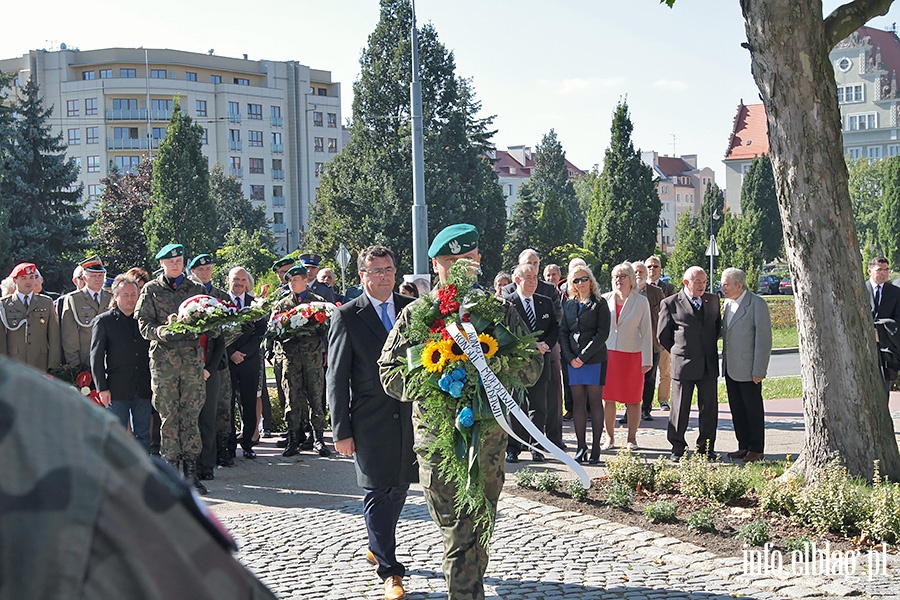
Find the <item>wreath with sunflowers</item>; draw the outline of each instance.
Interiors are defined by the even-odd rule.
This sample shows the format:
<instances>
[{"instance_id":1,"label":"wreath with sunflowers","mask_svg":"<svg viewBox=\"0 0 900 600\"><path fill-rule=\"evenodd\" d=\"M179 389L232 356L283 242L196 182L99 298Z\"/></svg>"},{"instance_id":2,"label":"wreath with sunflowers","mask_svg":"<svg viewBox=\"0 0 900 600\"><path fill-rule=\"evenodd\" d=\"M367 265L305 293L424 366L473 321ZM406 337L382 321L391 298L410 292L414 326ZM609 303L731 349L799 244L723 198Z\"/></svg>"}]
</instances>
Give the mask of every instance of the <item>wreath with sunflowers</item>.
<instances>
[{"instance_id":1,"label":"wreath with sunflowers","mask_svg":"<svg viewBox=\"0 0 900 600\"><path fill-rule=\"evenodd\" d=\"M440 452L439 474L457 484L456 511L475 514L476 524L485 526L483 544L487 546L493 526L493 511L484 494L484 475L480 470L477 458L486 432L498 427L477 371L446 329L452 323L469 322L476 329L481 348L490 368L508 391L521 398L525 387L518 373L530 364L537 350L536 335L510 331L503 323L507 308L504 302L475 285L477 268L471 261L460 260L450 267L447 283L428 294L412 308L407 338L414 345L407 350L407 395L421 401L425 421L430 427L433 440L427 450L427 457Z\"/></svg>"}]
</instances>

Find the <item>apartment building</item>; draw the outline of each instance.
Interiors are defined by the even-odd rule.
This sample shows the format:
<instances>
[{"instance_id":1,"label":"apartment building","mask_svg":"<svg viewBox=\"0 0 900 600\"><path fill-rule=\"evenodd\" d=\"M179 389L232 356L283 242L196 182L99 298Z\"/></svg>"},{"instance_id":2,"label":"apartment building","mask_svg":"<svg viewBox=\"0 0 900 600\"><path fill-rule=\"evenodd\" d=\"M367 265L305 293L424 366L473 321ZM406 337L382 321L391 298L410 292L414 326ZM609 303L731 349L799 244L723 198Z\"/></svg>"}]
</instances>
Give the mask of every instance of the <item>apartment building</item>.
<instances>
[{"instance_id":1,"label":"apartment building","mask_svg":"<svg viewBox=\"0 0 900 600\"><path fill-rule=\"evenodd\" d=\"M300 246L323 167L340 152L345 142L341 126L341 90L328 71L314 69L294 61L255 60L217 56L212 49L206 54L166 49L116 48L81 51L60 46L59 51L34 50L18 58L0 59L0 71L16 73L14 87L23 86L30 76L37 78L46 107L54 107L51 122L55 133L62 133L69 155L79 162L87 200L95 201L103 191L100 181L113 166L128 171L143 157L152 156L164 136L176 94L182 109L204 128L203 150L211 165L221 163L227 173L240 178L245 195L265 209L282 253Z\"/></svg>"},{"instance_id":2,"label":"apartment building","mask_svg":"<svg viewBox=\"0 0 900 600\"><path fill-rule=\"evenodd\" d=\"M513 204L519 200L519 188L531 178L535 166L533 153L530 147L522 145L511 146L506 150L496 150L489 152L489 157L493 162L493 168L498 177L498 182L502 187L506 205L507 217L511 217ZM572 180L586 173L566 160L566 165L569 179Z\"/></svg>"}]
</instances>

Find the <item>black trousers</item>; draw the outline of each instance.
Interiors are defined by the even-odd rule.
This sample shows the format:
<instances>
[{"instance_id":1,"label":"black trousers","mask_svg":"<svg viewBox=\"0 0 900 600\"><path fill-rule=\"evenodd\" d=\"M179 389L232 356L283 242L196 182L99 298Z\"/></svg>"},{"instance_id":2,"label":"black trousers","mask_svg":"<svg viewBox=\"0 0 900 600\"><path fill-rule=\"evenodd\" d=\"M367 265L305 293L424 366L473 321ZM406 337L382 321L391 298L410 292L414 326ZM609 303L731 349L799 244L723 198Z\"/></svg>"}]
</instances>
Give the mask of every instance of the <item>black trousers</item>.
<instances>
[{"instance_id":1,"label":"black trousers","mask_svg":"<svg viewBox=\"0 0 900 600\"><path fill-rule=\"evenodd\" d=\"M726 386L735 435L738 442L738 449L758 453L764 453L765 425L763 400L761 391L762 385L749 381L734 381L726 372L725 377Z\"/></svg>"},{"instance_id":2,"label":"black trousers","mask_svg":"<svg viewBox=\"0 0 900 600\"><path fill-rule=\"evenodd\" d=\"M369 547L378 562L377 573L383 581L392 576L404 577L405 573L405 566L396 559L396 529L407 495L409 483L401 486L370 488L365 488L364 503L364 517L367 529Z\"/></svg>"},{"instance_id":3,"label":"black trousers","mask_svg":"<svg viewBox=\"0 0 900 600\"><path fill-rule=\"evenodd\" d=\"M232 386L232 393L238 397L241 413L244 437L241 442L242 449L250 449L253 445L252 439L256 432L257 421L256 402L260 373L260 358L258 354L252 358L245 359L242 363L236 364L229 362Z\"/></svg>"},{"instance_id":4,"label":"black trousers","mask_svg":"<svg viewBox=\"0 0 900 600\"><path fill-rule=\"evenodd\" d=\"M562 409L563 387L560 345L556 344L550 352L550 377L547 391L546 428L546 435L557 447L562 445Z\"/></svg>"},{"instance_id":5,"label":"black trousers","mask_svg":"<svg viewBox=\"0 0 900 600\"><path fill-rule=\"evenodd\" d=\"M220 378L223 372L219 370L213 370L205 383L206 387L205 400L199 415L199 426L201 441L201 453L198 460L198 464L201 469L210 470L216 467L216 428L217 406L221 392L220 385Z\"/></svg>"},{"instance_id":6,"label":"black trousers","mask_svg":"<svg viewBox=\"0 0 900 600\"><path fill-rule=\"evenodd\" d=\"M534 385L526 389L526 401L523 409L537 429L542 433L546 432L549 386L551 379L551 352L547 352L543 356L544 365L540 377ZM534 446L534 440L520 423L511 416L513 430L522 440L530 441ZM518 453L522 449L520 443L510 437L507 449Z\"/></svg>"},{"instance_id":7,"label":"black trousers","mask_svg":"<svg viewBox=\"0 0 900 600\"><path fill-rule=\"evenodd\" d=\"M697 380L685 380L673 379L673 395L667 430L667 437L672 447L672 453L679 456L683 455L687 447L685 437L691 409L691 405L694 389L698 391L699 433L697 444L697 450L703 453L710 453L714 452L718 419L717 388L716 376L707 375Z\"/></svg>"},{"instance_id":8,"label":"black trousers","mask_svg":"<svg viewBox=\"0 0 900 600\"><path fill-rule=\"evenodd\" d=\"M641 406L642 412L650 412L652 409L653 401L656 390L656 376L659 364L660 356L660 352L653 352L652 367L648 372L644 374L644 381L642 395L642 401Z\"/></svg>"}]
</instances>

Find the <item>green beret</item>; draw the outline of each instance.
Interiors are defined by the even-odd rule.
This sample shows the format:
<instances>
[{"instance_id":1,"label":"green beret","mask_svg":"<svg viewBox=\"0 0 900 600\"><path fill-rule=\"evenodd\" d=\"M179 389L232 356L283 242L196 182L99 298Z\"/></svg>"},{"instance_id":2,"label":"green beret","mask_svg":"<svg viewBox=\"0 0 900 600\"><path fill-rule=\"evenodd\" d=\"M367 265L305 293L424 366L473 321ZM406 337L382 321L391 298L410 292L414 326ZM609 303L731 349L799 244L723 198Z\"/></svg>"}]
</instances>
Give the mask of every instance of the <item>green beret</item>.
<instances>
[{"instance_id":1,"label":"green beret","mask_svg":"<svg viewBox=\"0 0 900 600\"><path fill-rule=\"evenodd\" d=\"M275 272L280 268L286 265L292 265L296 263L295 259L289 256L286 256L277 261L273 263L272 267L272 271Z\"/></svg>"},{"instance_id":2,"label":"green beret","mask_svg":"<svg viewBox=\"0 0 900 600\"><path fill-rule=\"evenodd\" d=\"M287 281L292 277L301 275L306 276L308 270L302 265L296 265L288 270L285 274L285 281Z\"/></svg>"},{"instance_id":3,"label":"green beret","mask_svg":"<svg viewBox=\"0 0 900 600\"><path fill-rule=\"evenodd\" d=\"M192 269L199 266L210 265L214 263L213 257L208 254L200 254L195 257L189 264L189 268Z\"/></svg>"},{"instance_id":4,"label":"green beret","mask_svg":"<svg viewBox=\"0 0 900 600\"><path fill-rule=\"evenodd\" d=\"M463 223L448 226L438 233L433 240L429 248L428 255L431 258L444 255L459 255L464 254L478 247L479 231L472 225Z\"/></svg>"},{"instance_id":5,"label":"green beret","mask_svg":"<svg viewBox=\"0 0 900 600\"><path fill-rule=\"evenodd\" d=\"M165 246L155 255L155 259L159 260L167 258L172 258L184 255L184 249L183 245L174 243Z\"/></svg>"}]
</instances>

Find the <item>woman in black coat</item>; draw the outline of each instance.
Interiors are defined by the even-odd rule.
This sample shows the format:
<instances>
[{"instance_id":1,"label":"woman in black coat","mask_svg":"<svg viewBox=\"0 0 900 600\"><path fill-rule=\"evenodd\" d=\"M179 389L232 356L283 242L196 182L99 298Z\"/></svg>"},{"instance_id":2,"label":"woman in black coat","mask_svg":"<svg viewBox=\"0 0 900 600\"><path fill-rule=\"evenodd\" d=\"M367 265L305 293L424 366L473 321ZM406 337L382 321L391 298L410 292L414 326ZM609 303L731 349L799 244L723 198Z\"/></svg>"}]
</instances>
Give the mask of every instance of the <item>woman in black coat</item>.
<instances>
[{"instance_id":1,"label":"woman in black coat","mask_svg":"<svg viewBox=\"0 0 900 600\"><path fill-rule=\"evenodd\" d=\"M569 382L574 401L574 424L577 440L576 462L584 462L587 458L586 431L588 403L590 405L592 428L592 448L589 463L596 464L599 460L600 440L603 429L603 416L602 390L605 382L607 355L606 342L610 329L610 313L606 302L601 298L596 281L590 269L585 266L576 266L568 274L568 297L563 306L563 317L560 326L560 341L562 357L568 365Z\"/></svg>"}]
</instances>

